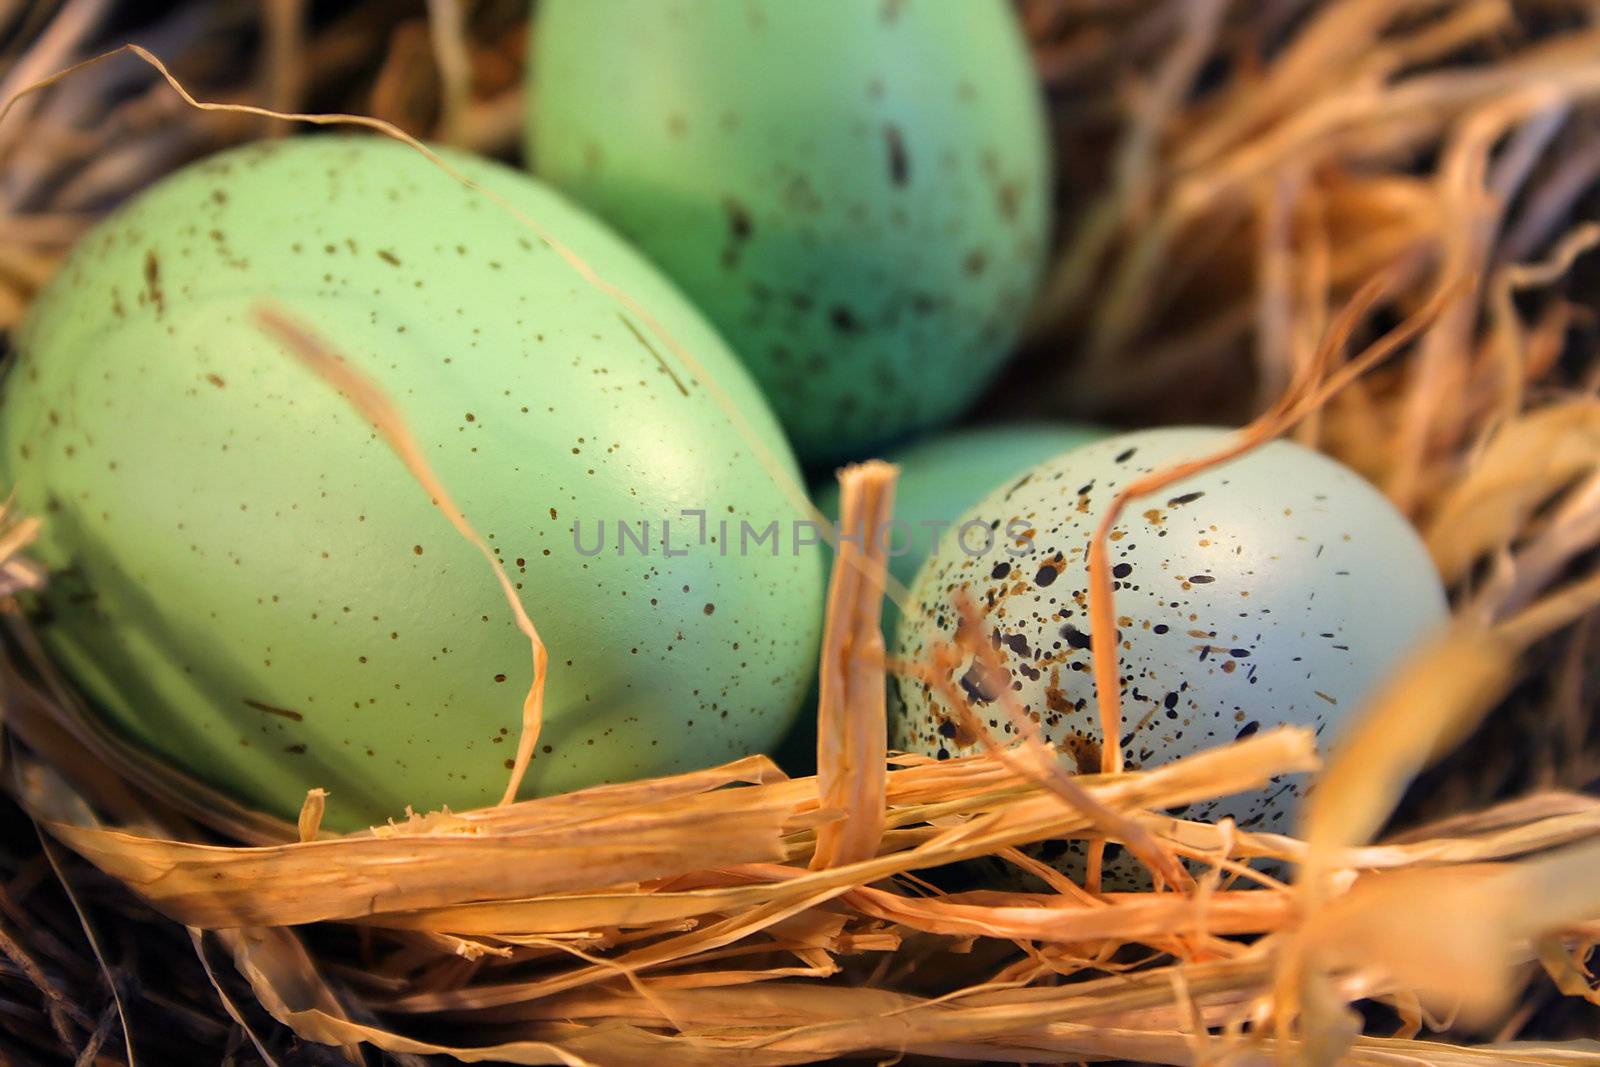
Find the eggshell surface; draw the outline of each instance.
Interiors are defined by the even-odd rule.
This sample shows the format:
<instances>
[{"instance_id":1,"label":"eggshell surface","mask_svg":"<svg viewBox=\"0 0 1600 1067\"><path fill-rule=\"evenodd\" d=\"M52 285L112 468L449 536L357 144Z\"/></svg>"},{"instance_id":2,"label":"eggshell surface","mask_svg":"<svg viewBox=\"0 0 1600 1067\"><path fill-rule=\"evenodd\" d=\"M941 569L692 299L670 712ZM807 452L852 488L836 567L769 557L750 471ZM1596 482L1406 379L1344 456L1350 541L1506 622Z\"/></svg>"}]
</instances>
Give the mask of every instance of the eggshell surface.
<instances>
[{"instance_id":1,"label":"eggshell surface","mask_svg":"<svg viewBox=\"0 0 1600 1067\"><path fill-rule=\"evenodd\" d=\"M530 67L527 153L536 172L610 220L675 279L727 338L767 393L803 462L810 464L860 456L867 448L952 419L990 382L1017 336L1039 277L1048 237L1049 163L1039 90L1016 17L1003 0L860 2L853 0L547 0L537 6Z\"/></svg>"},{"instance_id":2,"label":"eggshell surface","mask_svg":"<svg viewBox=\"0 0 1600 1067\"><path fill-rule=\"evenodd\" d=\"M887 533L889 573L908 588L923 562L943 536L947 538L963 514L998 482L1068 450L1107 435L1104 429L1080 424L1020 423L967 428L931 437L887 453L885 458L899 467L894 500L895 523ZM840 498L837 480L824 482L816 494L818 508L836 523ZM884 602L884 627L891 636L899 613L892 601Z\"/></svg>"},{"instance_id":3,"label":"eggshell surface","mask_svg":"<svg viewBox=\"0 0 1600 1067\"><path fill-rule=\"evenodd\" d=\"M1398 663L1447 616L1440 580L1416 533L1375 489L1337 462L1292 443L1274 442L1129 504L1109 536L1123 705L1120 745L1128 769L1148 768L1282 723L1308 726L1328 743ZM999 698L1005 689L1077 770L1099 772L1102 740L1089 657L1098 640L1088 617L1086 554L1096 525L1117 492L1135 478L1213 452L1231 437L1229 431L1187 428L1121 434L1075 449L999 486L964 517L966 550L932 557L918 575L898 637L899 656L925 658L935 642L954 640L958 592L972 598L1004 669L998 678L967 659L953 675L982 724L1002 743L1017 733ZM891 744L942 758L977 751L977 741L926 683L900 678ZM1231 815L1246 830L1286 831L1307 781L1290 777L1255 793L1190 806L1183 816L1211 820ZM1108 865L1112 884L1138 877L1125 853Z\"/></svg>"},{"instance_id":4,"label":"eggshell surface","mask_svg":"<svg viewBox=\"0 0 1600 1067\"><path fill-rule=\"evenodd\" d=\"M446 804L459 810L498 800L516 747L531 654L483 557L456 533L371 425L255 320L264 302L315 334L383 389L443 483L503 564L551 652L545 723L524 789L528 795L690 769L769 747L790 723L813 668L824 578L817 553L720 555L683 508L763 522L793 514L786 497L704 383L669 357L640 320L582 278L535 233L407 147L379 138L317 137L248 145L190 166L140 196L86 238L30 313L0 403L0 472L22 510L45 520L37 554L53 573L39 622L46 645L118 729L170 762L267 811L292 817L310 786L330 789L327 825L340 830ZM449 152L450 164L512 203L646 308L720 383L787 478L799 473L763 398L719 339L667 281L606 229L523 173ZM649 550L617 547L617 522L649 523ZM677 556L663 554L664 518Z\"/></svg>"}]
</instances>

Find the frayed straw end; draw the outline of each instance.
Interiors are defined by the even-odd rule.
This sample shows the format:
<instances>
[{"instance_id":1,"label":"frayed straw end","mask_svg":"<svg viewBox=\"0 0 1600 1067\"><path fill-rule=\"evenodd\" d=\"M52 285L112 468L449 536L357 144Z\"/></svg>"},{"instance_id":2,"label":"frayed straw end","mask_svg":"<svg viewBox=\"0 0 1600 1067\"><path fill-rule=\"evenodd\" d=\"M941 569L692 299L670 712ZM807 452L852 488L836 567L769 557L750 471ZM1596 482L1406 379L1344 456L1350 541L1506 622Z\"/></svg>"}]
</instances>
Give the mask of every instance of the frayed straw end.
<instances>
[{"instance_id":1,"label":"frayed straw end","mask_svg":"<svg viewBox=\"0 0 1600 1067\"><path fill-rule=\"evenodd\" d=\"M883 830L886 780L886 682L881 616L886 570L886 543L876 532L886 529L892 510L897 467L875 460L841 470L840 536L834 560L819 671L818 782L819 805L844 811L844 819L820 827L811 866L820 869L866 859L876 853Z\"/></svg>"}]
</instances>

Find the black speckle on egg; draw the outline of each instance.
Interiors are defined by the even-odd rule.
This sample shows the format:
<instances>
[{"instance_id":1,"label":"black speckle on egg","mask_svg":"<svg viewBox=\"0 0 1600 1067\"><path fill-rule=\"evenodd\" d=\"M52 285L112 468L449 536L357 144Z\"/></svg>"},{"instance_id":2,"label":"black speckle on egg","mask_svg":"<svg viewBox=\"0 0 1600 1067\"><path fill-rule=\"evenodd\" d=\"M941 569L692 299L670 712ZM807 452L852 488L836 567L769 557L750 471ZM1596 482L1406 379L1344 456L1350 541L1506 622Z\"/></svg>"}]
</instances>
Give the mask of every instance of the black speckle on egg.
<instances>
[{"instance_id":1,"label":"black speckle on egg","mask_svg":"<svg viewBox=\"0 0 1600 1067\"><path fill-rule=\"evenodd\" d=\"M883 132L888 162L888 170L891 183L896 186L904 186L910 181L910 159L903 135L897 126L891 123L884 126Z\"/></svg>"}]
</instances>

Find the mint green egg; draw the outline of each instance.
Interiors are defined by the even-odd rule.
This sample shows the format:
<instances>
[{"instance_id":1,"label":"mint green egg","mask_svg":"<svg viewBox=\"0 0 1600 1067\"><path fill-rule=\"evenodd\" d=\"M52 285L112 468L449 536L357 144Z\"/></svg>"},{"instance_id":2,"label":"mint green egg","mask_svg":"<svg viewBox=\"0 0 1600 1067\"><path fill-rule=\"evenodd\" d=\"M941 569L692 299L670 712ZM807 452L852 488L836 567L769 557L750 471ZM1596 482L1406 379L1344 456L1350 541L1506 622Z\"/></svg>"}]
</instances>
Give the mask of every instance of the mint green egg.
<instances>
[{"instance_id":1,"label":"mint green egg","mask_svg":"<svg viewBox=\"0 0 1600 1067\"><path fill-rule=\"evenodd\" d=\"M768 395L803 462L837 461L954 418L991 381L1017 337L1041 272L1049 231L1049 156L1039 89L1016 17L1005 0L605 0L542 0L533 25L526 139L533 170L610 221L674 278L728 340Z\"/></svg>"},{"instance_id":2,"label":"mint green egg","mask_svg":"<svg viewBox=\"0 0 1600 1067\"><path fill-rule=\"evenodd\" d=\"M545 725L524 788L528 795L690 769L768 748L791 722L812 671L822 605L822 565L816 552L722 554L684 509L765 522L793 515L787 498L703 382L669 356L635 316L585 281L531 230L406 147L383 139L321 136L250 145L192 165L147 191L86 237L38 301L20 334L0 405L0 473L22 510L45 520L37 554L52 572L39 620L45 644L116 728L169 762L272 814L292 816L309 787L329 788L328 825L344 829L446 804L457 810L495 802L505 785L532 671L530 651L485 560L457 534L372 427L253 318L264 301L317 334L386 392L444 485L505 567L551 652ZM787 478L799 472L763 397L717 335L661 275L601 225L523 173L451 152L450 163L515 205L645 307L718 381ZM617 541L621 522L644 544Z\"/></svg>"},{"instance_id":3,"label":"mint green egg","mask_svg":"<svg viewBox=\"0 0 1600 1067\"><path fill-rule=\"evenodd\" d=\"M946 547L961 517L996 485L1066 451L1106 436L1110 431L1080 423L1016 423L963 429L931 437L884 455L899 467L894 503L895 524L887 532L888 567L892 576L909 588L923 562L939 543ZM815 494L817 506L831 521L838 519L839 491L836 479L820 484ZM892 636L899 611L891 600L884 603L883 627Z\"/></svg>"}]
</instances>

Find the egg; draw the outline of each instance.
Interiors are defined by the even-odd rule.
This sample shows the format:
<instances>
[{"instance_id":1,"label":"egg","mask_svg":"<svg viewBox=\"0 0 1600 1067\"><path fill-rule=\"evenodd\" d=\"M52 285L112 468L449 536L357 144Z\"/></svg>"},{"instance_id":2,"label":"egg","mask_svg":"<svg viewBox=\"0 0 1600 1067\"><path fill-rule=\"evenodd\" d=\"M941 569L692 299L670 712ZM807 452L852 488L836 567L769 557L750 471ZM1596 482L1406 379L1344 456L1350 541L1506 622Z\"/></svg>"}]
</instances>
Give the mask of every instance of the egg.
<instances>
[{"instance_id":1,"label":"egg","mask_svg":"<svg viewBox=\"0 0 1600 1067\"><path fill-rule=\"evenodd\" d=\"M263 300L315 333L386 392L435 472L506 569L551 652L546 719L524 788L535 794L690 769L767 748L791 722L814 666L824 578L818 551L722 553L719 521L745 518L757 527L794 514L775 477L798 478L792 455L758 390L711 328L658 272L600 224L522 172L452 152L448 162L525 213L645 307L718 381L778 466L769 472L703 381L672 359L637 317L590 284L533 232L409 148L381 138L320 136L258 143L189 166L144 193L85 238L38 301L21 333L0 406L0 478L45 525L37 554L53 573L40 621L45 644L115 727L157 755L268 813L293 815L310 786L330 789L326 825L344 829L446 804L459 810L496 801L507 782L532 669L529 649L484 558L457 534L373 428L253 318Z\"/></svg>"},{"instance_id":2,"label":"egg","mask_svg":"<svg viewBox=\"0 0 1600 1067\"><path fill-rule=\"evenodd\" d=\"M530 63L527 144L534 171L611 221L674 278L728 339L770 398L801 459L810 465L857 457L874 446L951 420L992 380L1018 333L1040 275L1048 237L1050 173L1041 98L1023 36L1005 0L896 0L887 3L774 0L545 0L536 7Z\"/></svg>"},{"instance_id":3,"label":"egg","mask_svg":"<svg viewBox=\"0 0 1600 1067\"><path fill-rule=\"evenodd\" d=\"M1080 423L1013 423L963 429L924 439L884 456L900 468L895 488L893 525L885 533L890 574L905 586L910 586L924 560L965 511L982 498L998 482L1068 450L1105 436L1108 431ZM830 520L837 521L839 498L838 481L831 479L817 487L816 505ZM887 600L882 608L885 633L891 636L899 616L896 604Z\"/></svg>"},{"instance_id":4,"label":"egg","mask_svg":"<svg viewBox=\"0 0 1600 1067\"><path fill-rule=\"evenodd\" d=\"M1107 543L1115 592L1116 634L1095 633L1088 616L1086 556L1095 528L1117 492L1137 477L1216 452L1232 431L1178 427L1116 435L1065 453L999 485L961 519L959 550L930 558L917 576L897 640L898 655L925 661L935 643L954 641L958 591L976 606L1005 673L998 678L968 657L953 674L980 722L1003 744L1017 735L999 697L1006 689L1072 768L1099 772L1102 740L1089 657L1095 640L1116 640L1122 681L1122 753L1127 769L1147 768L1281 724L1304 725L1328 742L1382 681L1447 615L1440 578L1414 530L1377 490L1337 462L1291 442L1273 442L1128 504ZM925 682L899 678L891 728L893 746L942 758L979 750L943 697ZM1192 805L1182 816L1213 821L1229 815L1245 830L1287 831L1306 780L1290 777L1258 792ZM1123 853L1107 864L1111 885L1138 881L1136 862Z\"/></svg>"}]
</instances>

